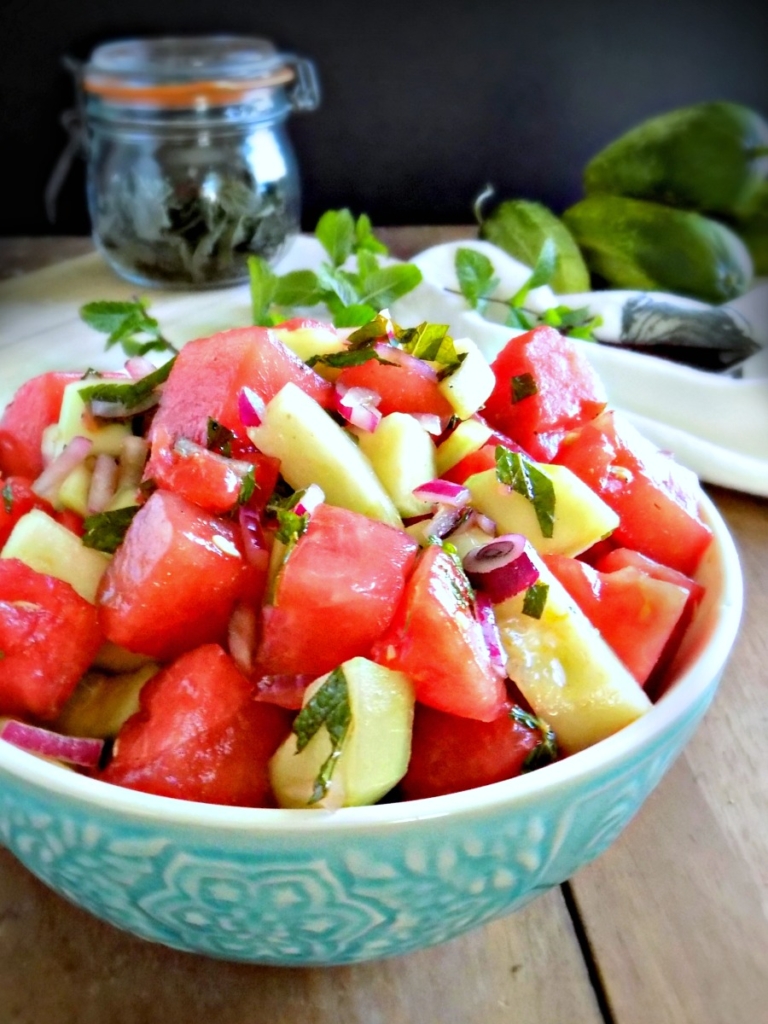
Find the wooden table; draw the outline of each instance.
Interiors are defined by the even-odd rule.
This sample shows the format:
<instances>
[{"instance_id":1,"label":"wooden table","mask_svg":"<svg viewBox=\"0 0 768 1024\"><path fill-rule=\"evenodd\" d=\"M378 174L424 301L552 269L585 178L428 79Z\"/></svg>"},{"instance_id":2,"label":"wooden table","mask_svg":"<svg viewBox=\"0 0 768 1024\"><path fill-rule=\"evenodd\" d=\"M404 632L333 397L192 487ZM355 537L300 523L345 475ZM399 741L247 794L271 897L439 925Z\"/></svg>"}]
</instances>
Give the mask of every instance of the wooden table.
<instances>
[{"instance_id":1,"label":"wooden table","mask_svg":"<svg viewBox=\"0 0 768 1024\"><path fill-rule=\"evenodd\" d=\"M519 913L445 945L404 958L348 968L292 970L228 964L168 950L121 933L64 902L38 882L5 851L0 849L0 1024L187 1024L198 1019L223 1024L410 1024L600 1024L761 1024L768 1016L768 501L714 487L707 489L730 525L742 555L748 593L742 631L715 703L690 745L622 837L602 858ZM0 239L0 278L90 251L87 239ZM386 232L394 251L403 256L456 233L459 229L414 228Z\"/></svg>"}]
</instances>

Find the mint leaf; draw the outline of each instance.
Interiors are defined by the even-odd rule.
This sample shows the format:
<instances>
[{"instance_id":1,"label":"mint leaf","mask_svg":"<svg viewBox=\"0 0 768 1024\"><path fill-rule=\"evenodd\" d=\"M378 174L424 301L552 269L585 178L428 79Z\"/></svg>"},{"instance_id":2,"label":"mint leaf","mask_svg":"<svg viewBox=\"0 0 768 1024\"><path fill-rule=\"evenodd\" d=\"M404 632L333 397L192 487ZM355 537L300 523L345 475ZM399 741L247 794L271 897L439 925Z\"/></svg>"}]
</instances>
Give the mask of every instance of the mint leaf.
<instances>
[{"instance_id":1,"label":"mint leaf","mask_svg":"<svg viewBox=\"0 0 768 1024\"><path fill-rule=\"evenodd\" d=\"M305 306L312 306L318 304L322 299L322 291L316 274L310 270L296 270L275 278L275 285L272 300L275 304L282 307Z\"/></svg>"},{"instance_id":2,"label":"mint leaf","mask_svg":"<svg viewBox=\"0 0 768 1024\"><path fill-rule=\"evenodd\" d=\"M456 253L455 260L455 269L461 293L467 301L471 308L483 311L489 298L500 282L495 276L493 265L490 260L485 254L469 248L459 248Z\"/></svg>"},{"instance_id":3,"label":"mint leaf","mask_svg":"<svg viewBox=\"0 0 768 1024\"><path fill-rule=\"evenodd\" d=\"M398 334L399 330L393 322L387 311L380 311L349 336L347 342L349 349L367 348L379 341L388 342Z\"/></svg>"},{"instance_id":4,"label":"mint leaf","mask_svg":"<svg viewBox=\"0 0 768 1024\"><path fill-rule=\"evenodd\" d=\"M540 619L543 613L546 603L548 597L549 585L543 581L539 580L526 589L523 602L522 614L535 619Z\"/></svg>"},{"instance_id":5,"label":"mint leaf","mask_svg":"<svg viewBox=\"0 0 768 1024\"><path fill-rule=\"evenodd\" d=\"M359 292L359 301L374 307L378 312L399 298L416 288L422 280L422 274L418 267L413 264L404 263L392 265L376 269L373 273L360 275Z\"/></svg>"},{"instance_id":6,"label":"mint leaf","mask_svg":"<svg viewBox=\"0 0 768 1024\"><path fill-rule=\"evenodd\" d=\"M249 256L247 260L249 279L253 323L258 326L273 326L273 321L270 310L277 288L277 278L266 260L257 256Z\"/></svg>"},{"instance_id":7,"label":"mint leaf","mask_svg":"<svg viewBox=\"0 0 768 1024\"><path fill-rule=\"evenodd\" d=\"M396 336L402 348L410 354L420 359L437 363L442 367L438 377L442 378L457 370L466 357L466 353L457 353L453 338L448 335L448 325L432 324L425 322L415 328L403 330L396 328Z\"/></svg>"},{"instance_id":8,"label":"mint leaf","mask_svg":"<svg viewBox=\"0 0 768 1024\"><path fill-rule=\"evenodd\" d=\"M337 667L313 695L294 720L293 731L297 738L297 753L301 752L321 728L325 726L331 742L331 752L321 767L315 780L313 793L309 801L310 805L319 801L327 794L335 767L339 757L352 720L347 681L342 669Z\"/></svg>"},{"instance_id":9,"label":"mint leaf","mask_svg":"<svg viewBox=\"0 0 768 1024\"><path fill-rule=\"evenodd\" d=\"M537 394L539 389L533 376L529 372L511 377L511 395L513 404L521 401L526 398Z\"/></svg>"},{"instance_id":10,"label":"mint leaf","mask_svg":"<svg viewBox=\"0 0 768 1024\"><path fill-rule=\"evenodd\" d=\"M334 326L339 327L359 327L365 325L376 315L376 311L372 306L365 304L354 303L347 306L339 306L334 314L333 319Z\"/></svg>"},{"instance_id":11,"label":"mint leaf","mask_svg":"<svg viewBox=\"0 0 768 1024\"><path fill-rule=\"evenodd\" d=\"M308 366L313 367L320 364L335 368L342 368L359 365L368 361L374 360L385 365L396 365L395 363L384 358L372 348L364 349L349 350L321 355L312 356L306 361Z\"/></svg>"},{"instance_id":12,"label":"mint leaf","mask_svg":"<svg viewBox=\"0 0 768 1024\"><path fill-rule=\"evenodd\" d=\"M369 251L376 254L384 255L388 255L388 249L386 245L377 238L373 232L370 219L366 214L362 214L358 217L355 227L355 248L359 255L361 251Z\"/></svg>"},{"instance_id":13,"label":"mint leaf","mask_svg":"<svg viewBox=\"0 0 768 1024\"><path fill-rule=\"evenodd\" d=\"M176 359L175 355L173 358L146 376L134 382L128 383L103 383L80 389L80 395L83 401L87 403L95 400L122 404L125 408L126 414L130 414L130 410L141 406L169 376Z\"/></svg>"},{"instance_id":14,"label":"mint leaf","mask_svg":"<svg viewBox=\"0 0 768 1024\"><path fill-rule=\"evenodd\" d=\"M147 303L141 300L133 301L96 301L83 305L80 309L81 319L90 327L108 336L105 344L106 350L119 343L127 356L142 356L153 350L177 353L176 347L164 337L160 331L158 321L147 313Z\"/></svg>"},{"instance_id":15,"label":"mint leaf","mask_svg":"<svg viewBox=\"0 0 768 1024\"><path fill-rule=\"evenodd\" d=\"M539 768L556 760L558 756L558 746L555 732L545 720L526 711L522 708L516 705L510 711L510 718L532 731L538 731L541 736L541 740L529 753L524 761L522 771L527 772Z\"/></svg>"},{"instance_id":16,"label":"mint leaf","mask_svg":"<svg viewBox=\"0 0 768 1024\"><path fill-rule=\"evenodd\" d=\"M508 314L505 321L505 326L528 331L533 329L538 323L538 318L534 315L520 308L510 307Z\"/></svg>"},{"instance_id":17,"label":"mint leaf","mask_svg":"<svg viewBox=\"0 0 768 1024\"><path fill-rule=\"evenodd\" d=\"M206 447L210 450L214 451L227 457L231 457L231 443L234 437L234 433L228 428L224 426L214 419L209 417L207 422L206 439Z\"/></svg>"},{"instance_id":18,"label":"mint leaf","mask_svg":"<svg viewBox=\"0 0 768 1024\"><path fill-rule=\"evenodd\" d=\"M522 307L530 291L547 284L552 280L556 271L557 255L557 248L553 239L549 236L544 242L531 275L522 287L509 301L511 307Z\"/></svg>"},{"instance_id":19,"label":"mint leaf","mask_svg":"<svg viewBox=\"0 0 768 1024\"><path fill-rule=\"evenodd\" d=\"M84 521L84 533L82 539L84 546L108 553L114 553L123 541L128 528L139 509L139 505L134 505L115 510L87 516Z\"/></svg>"},{"instance_id":20,"label":"mint leaf","mask_svg":"<svg viewBox=\"0 0 768 1024\"><path fill-rule=\"evenodd\" d=\"M323 264L318 271L318 281L323 294L323 299L330 308L334 295L344 307L357 303L360 299L357 278L349 272Z\"/></svg>"},{"instance_id":21,"label":"mint leaf","mask_svg":"<svg viewBox=\"0 0 768 1024\"><path fill-rule=\"evenodd\" d=\"M349 209L344 208L340 210L329 210L320 217L315 229L315 235L328 254L334 267L340 267L354 251L356 239L356 225L352 214Z\"/></svg>"},{"instance_id":22,"label":"mint leaf","mask_svg":"<svg viewBox=\"0 0 768 1024\"><path fill-rule=\"evenodd\" d=\"M551 480L535 466L533 462L525 456L499 445L495 451L497 480L529 500L533 505L538 523L543 537L549 538L553 536L555 516L555 491Z\"/></svg>"},{"instance_id":23,"label":"mint leaf","mask_svg":"<svg viewBox=\"0 0 768 1024\"><path fill-rule=\"evenodd\" d=\"M255 478L255 468L252 466L246 473L242 480L238 494L237 503L242 506L247 503L253 495L257 486Z\"/></svg>"},{"instance_id":24,"label":"mint leaf","mask_svg":"<svg viewBox=\"0 0 768 1024\"><path fill-rule=\"evenodd\" d=\"M7 515L11 515L13 510L14 500L13 492L10 481L7 481L0 492L2 496L4 510Z\"/></svg>"}]
</instances>

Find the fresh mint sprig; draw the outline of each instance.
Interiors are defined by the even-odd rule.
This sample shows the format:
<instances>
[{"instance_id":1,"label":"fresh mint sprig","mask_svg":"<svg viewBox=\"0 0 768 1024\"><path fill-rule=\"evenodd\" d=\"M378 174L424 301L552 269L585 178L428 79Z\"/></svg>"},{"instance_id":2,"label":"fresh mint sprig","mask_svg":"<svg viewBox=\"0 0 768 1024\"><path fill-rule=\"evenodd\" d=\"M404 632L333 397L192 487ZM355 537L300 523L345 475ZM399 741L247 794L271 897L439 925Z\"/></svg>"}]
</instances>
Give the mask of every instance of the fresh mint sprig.
<instances>
[{"instance_id":1,"label":"fresh mint sprig","mask_svg":"<svg viewBox=\"0 0 768 1024\"><path fill-rule=\"evenodd\" d=\"M476 250L462 247L457 250L455 258L455 267L460 293L471 307L484 316L489 302L508 306L505 326L523 330L531 330L538 326L547 325L554 327L566 335L584 340L594 341L594 330L603 324L602 316L592 315L587 307L573 308L563 305L552 307L539 314L527 308L525 304L531 291L551 282L557 269L557 250L553 240L549 237L544 243L530 277L511 298L504 299L493 296L499 284L493 264L487 255Z\"/></svg>"},{"instance_id":2,"label":"fresh mint sprig","mask_svg":"<svg viewBox=\"0 0 768 1024\"><path fill-rule=\"evenodd\" d=\"M178 350L161 332L157 320L148 313L148 303L143 300L137 299L133 301L96 301L85 304L80 309L81 319L89 326L98 331L107 335L105 346L107 350L118 343L128 357L144 356L151 351L167 351L175 354Z\"/></svg>"},{"instance_id":3,"label":"fresh mint sprig","mask_svg":"<svg viewBox=\"0 0 768 1024\"><path fill-rule=\"evenodd\" d=\"M389 254L387 248L374 234L368 217L364 214L356 219L348 209L327 211L319 220L314 233L328 256L317 271L301 270L278 276L263 258L252 256L248 261L253 317L255 325L272 326L285 320L287 311L296 307L311 307L322 303L328 308L337 327L360 326L369 322L380 311L415 288L422 279L421 271L413 264L405 263L382 266L377 256ZM356 263L355 270L345 266L353 256Z\"/></svg>"}]
</instances>

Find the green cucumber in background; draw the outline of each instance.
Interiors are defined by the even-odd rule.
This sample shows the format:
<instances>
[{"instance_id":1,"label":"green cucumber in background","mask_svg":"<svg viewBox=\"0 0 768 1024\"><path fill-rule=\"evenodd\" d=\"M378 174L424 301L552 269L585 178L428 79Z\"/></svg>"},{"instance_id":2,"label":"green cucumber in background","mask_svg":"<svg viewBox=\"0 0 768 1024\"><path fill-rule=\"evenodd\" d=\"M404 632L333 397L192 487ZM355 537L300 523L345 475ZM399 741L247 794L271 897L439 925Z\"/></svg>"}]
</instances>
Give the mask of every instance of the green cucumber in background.
<instances>
[{"instance_id":1,"label":"green cucumber in background","mask_svg":"<svg viewBox=\"0 0 768 1024\"><path fill-rule=\"evenodd\" d=\"M529 267L535 266L545 241L549 238L554 242L557 254L554 275L549 285L556 294L565 294L589 291L591 287L589 272L582 255L573 237L559 218L541 203L521 199L502 202L487 219L481 221L479 234L481 238L494 244Z\"/></svg>"},{"instance_id":2,"label":"green cucumber in background","mask_svg":"<svg viewBox=\"0 0 768 1024\"><path fill-rule=\"evenodd\" d=\"M764 182L744 216L735 224L734 229L746 244L752 257L756 274L768 275L768 182Z\"/></svg>"},{"instance_id":3,"label":"green cucumber in background","mask_svg":"<svg viewBox=\"0 0 768 1024\"><path fill-rule=\"evenodd\" d=\"M752 262L747 247L733 231L723 225L700 214L639 200L614 196L593 196L579 202L564 213L563 220L578 243L591 271L605 281L609 287L669 292L692 297L711 304L719 304L743 294L751 283L753 272Z\"/></svg>"},{"instance_id":4,"label":"green cucumber in background","mask_svg":"<svg viewBox=\"0 0 768 1024\"><path fill-rule=\"evenodd\" d=\"M682 208L729 216L736 215L750 204L768 174L768 123L757 113L744 106L729 102L710 102L675 110L652 118L631 129L593 157L585 169L584 184L587 195L610 194L648 200Z\"/></svg>"}]
</instances>

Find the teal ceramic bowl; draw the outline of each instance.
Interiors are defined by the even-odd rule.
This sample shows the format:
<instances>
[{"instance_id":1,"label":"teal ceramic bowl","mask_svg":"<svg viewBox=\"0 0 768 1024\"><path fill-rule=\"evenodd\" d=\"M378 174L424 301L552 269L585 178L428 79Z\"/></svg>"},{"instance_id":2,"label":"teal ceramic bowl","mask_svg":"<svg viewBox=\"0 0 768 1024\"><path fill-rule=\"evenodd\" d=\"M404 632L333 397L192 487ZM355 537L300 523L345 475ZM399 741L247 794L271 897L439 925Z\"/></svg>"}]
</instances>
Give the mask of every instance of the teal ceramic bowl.
<instances>
[{"instance_id":1,"label":"teal ceramic bowl","mask_svg":"<svg viewBox=\"0 0 768 1024\"><path fill-rule=\"evenodd\" d=\"M224 808L146 795L88 779L0 742L0 838L31 871L62 896L120 928L167 946L228 959L282 965L342 964L401 954L446 940L520 908L602 853L618 836L690 738L712 698L736 635L742 604L742 579L733 543L715 508L705 499L705 510L716 537L700 573L709 591L673 667L669 689L648 714L613 737L563 761L518 778L452 796L331 812Z\"/></svg>"}]
</instances>

